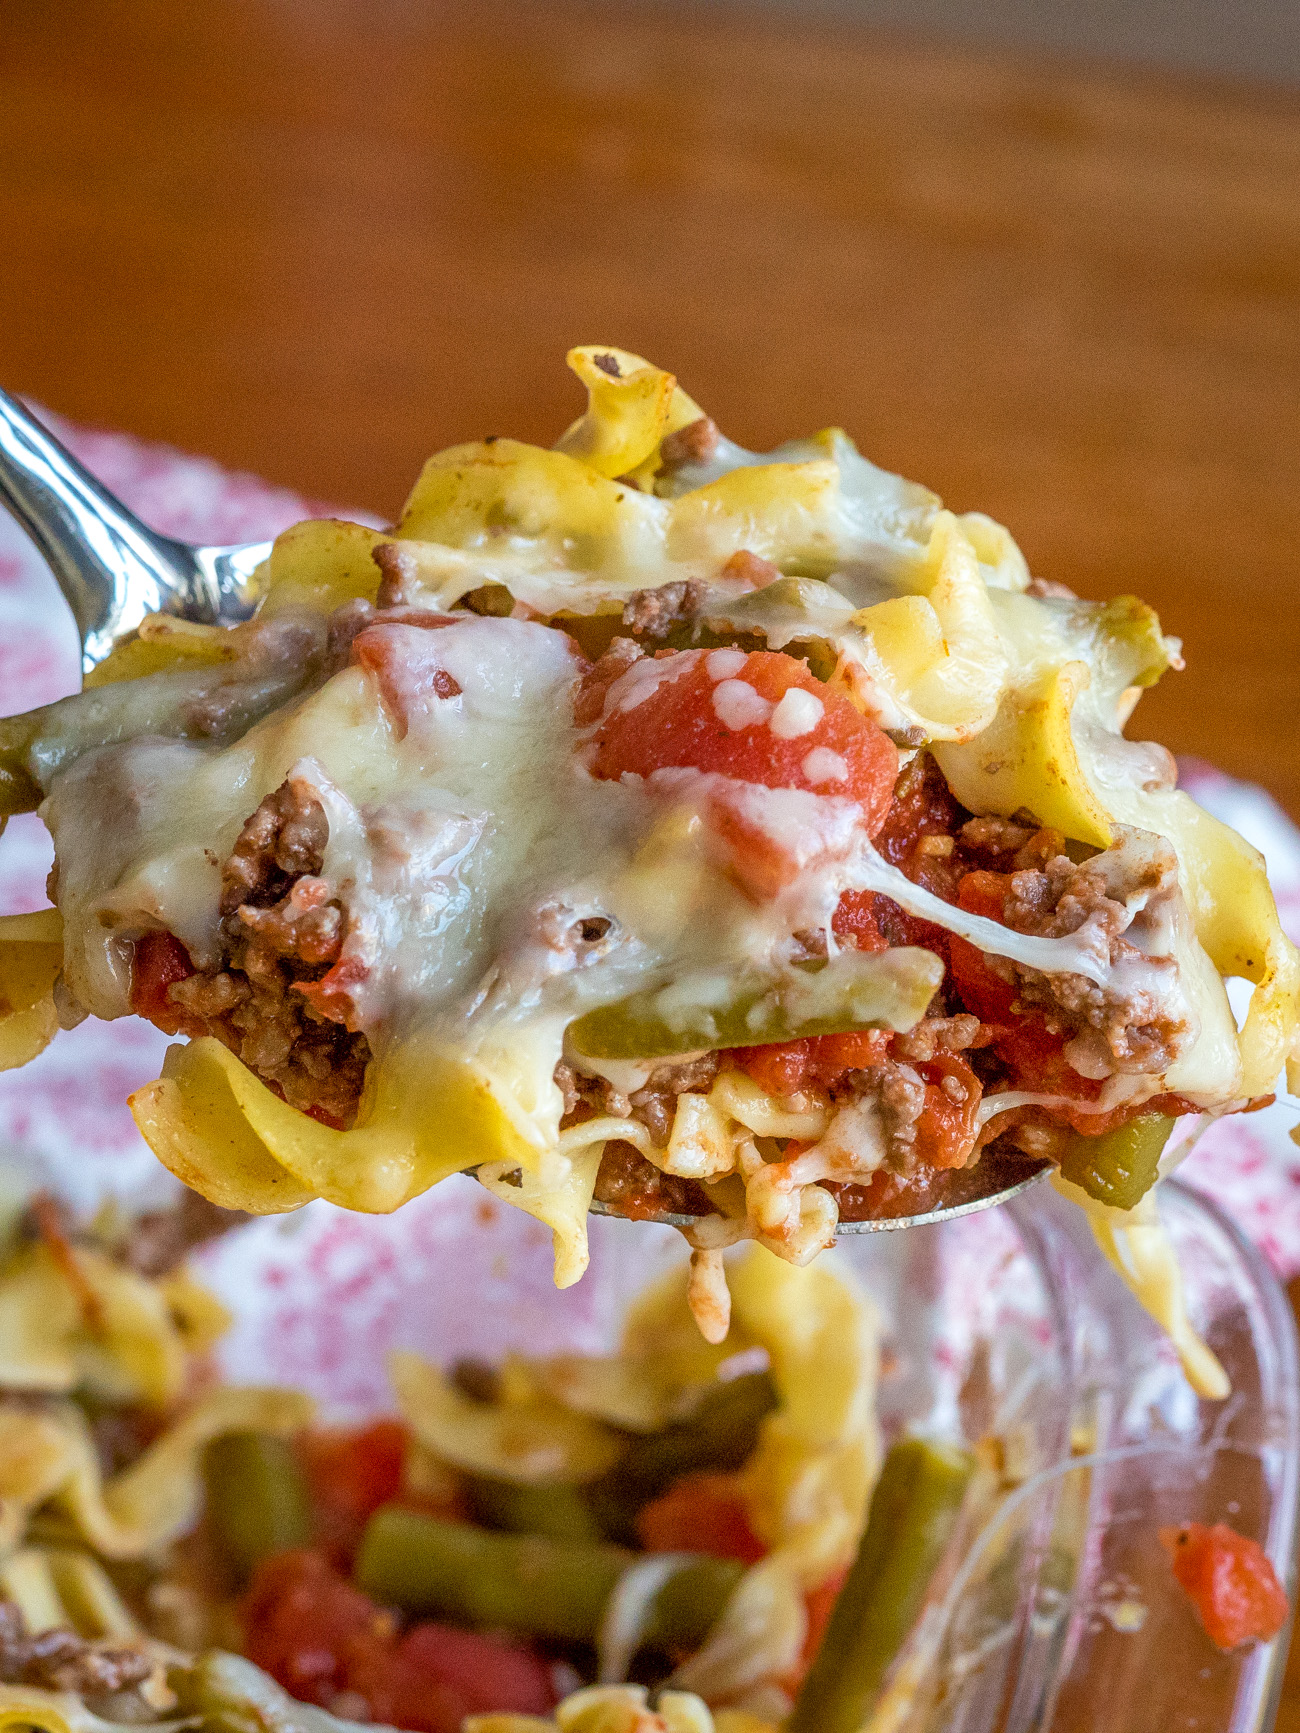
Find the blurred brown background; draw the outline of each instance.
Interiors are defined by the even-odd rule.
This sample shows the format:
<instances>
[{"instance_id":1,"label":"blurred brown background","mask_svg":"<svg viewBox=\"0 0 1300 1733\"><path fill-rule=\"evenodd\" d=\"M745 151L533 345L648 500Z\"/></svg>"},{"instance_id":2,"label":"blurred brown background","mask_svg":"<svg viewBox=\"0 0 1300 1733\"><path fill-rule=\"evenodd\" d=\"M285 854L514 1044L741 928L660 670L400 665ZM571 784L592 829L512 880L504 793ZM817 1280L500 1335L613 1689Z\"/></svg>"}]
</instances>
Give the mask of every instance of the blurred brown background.
<instances>
[{"instance_id":1,"label":"blurred brown background","mask_svg":"<svg viewBox=\"0 0 1300 1733\"><path fill-rule=\"evenodd\" d=\"M495 430L549 442L582 401L561 357L573 341L613 341L668 365L735 437L758 447L836 420L876 459L1010 524L1037 571L1093 594L1138 590L1186 640L1190 668L1145 700L1142 729L1266 784L1300 815L1297 504L1300 499L1300 91L865 32L848 19L773 8L454 4L324 0L6 0L0 19L0 380L71 416L175 442L342 503L393 511L430 449Z\"/></svg>"}]
</instances>

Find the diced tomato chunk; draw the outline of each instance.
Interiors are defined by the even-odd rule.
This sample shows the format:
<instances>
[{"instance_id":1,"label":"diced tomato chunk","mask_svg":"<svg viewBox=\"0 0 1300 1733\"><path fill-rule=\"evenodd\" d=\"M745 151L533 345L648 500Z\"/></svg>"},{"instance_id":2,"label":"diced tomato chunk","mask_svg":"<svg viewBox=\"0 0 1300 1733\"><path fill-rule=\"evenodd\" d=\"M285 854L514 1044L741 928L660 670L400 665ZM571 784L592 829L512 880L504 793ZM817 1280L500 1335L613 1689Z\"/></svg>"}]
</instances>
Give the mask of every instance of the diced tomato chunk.
<instances>
[{"instance_id":1,"label":"diced tomato chunk","mask_svg":"<svg viewBox=\"0 0 1300 1733\"><path fill-rule=\"evenodd\" d=\"M817 680L801 660L779 652L686 651L632 666L630 687L615 685L596 733L590 768L595 776L610 779L629 773L645 776L665 768L690 768L772 788L793 788L860 802L869 835L878 832L891 803L897 770L897 751L878 725L859 711L847 697Z\"/></svg>"},{"instance_id":2,"label":"diced tomato chunk","mask_svg":"<svg viewBox=\"0 0 1300 1733\"><path fill-rule=\"evenodd\" d=\"M1161 1531L1159 1539L1171 1555L1174 1576L1191 1600L1210 1639L1225 1651L1253 1639L1268 1641L1285 1626L1289 1610L1286 1594L1268 1557L1259 1543L1221 1522L1210 1526L1195 1522Z\"/></svg>"},{"instance_id":3,"label":"diced tomato chunk","mask_svg":"<svg viewBox=\"0 0 1300 1733\"><path fill-rule=\"evenodd\" d=\"M881 1064L886 1056L890 1035L888 1030L865 1030L731 1050L725 1057L745 1071L768 1093L779 1098L789 1096L812 1084L829 1088L841 1080L846 1072Z\"/></svg>"},{"instance_id":4,"label":"diced tomato chunk","mask_svg":"<svg viewBox=\"0 0 1300 1733\"><path fill-rule=\"evenodd\" d=\"M369 1718L421 1733L458 1733L464 1716L495 1711L545 1715L556 1701L549 1665L522 1644L429 1622L420 1623L399 1638L392 1617L344 1580L318 1552L302 1550L273 1556L259 1567L243 1609L246 1654L300 1699L329 1707L342 1691L363 1697Z\"/></svg>"},{"instance_id":5,"label":"diced tomato chunk","mask_svg":"<svg viewBox=\"0 0 1300 1733\"><path fill-rule=\"evenodd\" d=\"M392 1642L392 1619L334 1571L323 1554L305 1549L273 1555L259 1565L243 1608L244 1652L296 1697L325 1705L345 1686L349 1667L372 1646L383 1647Z\"/></svg>"},{"instance_id":6,"label":"diced tomato chunk","mask_svg":"<svg viewBox=\"0 0 1300 1733\"><path fill-rule=\"evenodd\" d=\"M190 1027L195 1021L170 999L170 987L196 973L185 946L172 933L160 930L147 932L137 939L134 946L130 1000L132 1010L168 1034L201 1033L203 1029Z\"/></svg>"},{"instance_id":7,"label":"diced tomato chunk","mask_svg":"<svg viewBox=\"0 0 1300 1733\"><path fill-rule=\"evenodd\" d=\"M956 935L950 935L949 946L951 976L965 1006L985 1023L1010 1025L1017 1020L1011 1007L1017 996L1015 985L1004 980L991 969L984 955L975 945ZM967 912L1000 922L1010 881L1007 875L979 871L965 874L958 885L958 905Z\"/></svg>"},{"instance_id":8,"label":"diced tomato chunk","mask_svg":"<svg viewBox=\"0 0 1300 1733\"><path fill-rule=\"evenodd\" d=\"M925 1081L925 1103L916 1125L915 1151L920 1162L934 1168L958 1168L964 1165L974 1146L977 1134L976 1113L981 1097L981 1085L971 1067L956 1053L936 1053L934 1060L914 1062L914 1068Z\"/></svg>"},{"instance_id":9,"label":"diced tomato chunk","mask_svg":"<svg viewBox=\"0 0 1300 1733\"><path fill-rule=\"evenodd\" d=\"M892 805L875 844L883 857L947 900L953 900L943 855L920 856L916 847L922 837L953 837L962 822L962 812L931 753L923 752L911 760L896 782Z\"/></svg>"},{"instance_id":10,"label":"diced tomato chunk","mask_svg":"<svg viewBox=\"0 0 1300 1733\"><path fill-rule=\"evenodd\" d=\"M373 676L397 738L404 738L410 727L433 713L438 703L461 695L460 683L440 664L446 652L440 632L428 630L428 626L456 625L455 617L427 614L419 624L395 623L368 626L354 637L350 659Z\"/></svg>"},{"instance_id":11,"label":"diced tomato chunk","mask_svg":"<svg viewBox=\"0 0 1300 1733\"><path fill-rule=\"evenodd\" d=\"M433 1622L418 1623L397 1645L389 1707L375 1703L375 1714L396 1727L443 1732L426 1707L431 1691L451 1697L457 1706L456 1733L465 1715L495 1711L545 1716L556 1703L550 1666L524 1646L498 1636L464 1630Z\"/></svg>"},{"instance_id":12,"label":"diced tomato chunk","mask_svg":"<svg viewBox=\"0 0 1300 1733\"><path fill-rule=\"evenodd\" d=\"M849 891L842 895L833 916L832 927L836 937L863 952L876 953L887 948L888 942L881 931L878 918L876 893L868 891Z\"/></svg>"},{"instance_id":13,"label":"diced tomato chunk","mask_svg":"<svg viewBox=\"0 0 1300 1733\"><path fill-rule=\"evenodd\" d=\"M636 1530L643 1546L651 1552L693 1551L754 1564L765 1555L767 1548L753 1532L734 1475L695 1472L678 1479L661 1495L643 1507L636 1517Z\"/></svg>"},{"instance_id":14,"label":"diced tomato chunk","mask_svg":"<svg viewBox=\"0 0 1300 1733\"><path fill-rule=\"evenodd\" d=\"M396 1501L400 1496L409 1435L405 1424L393 1419L380 1419L363 1428L312 1430L301 1435L298 1449L309 1483L319 1536L334 1553L350 1556L370 1515L383 1503Z\"/></svg>"}]
</instances>

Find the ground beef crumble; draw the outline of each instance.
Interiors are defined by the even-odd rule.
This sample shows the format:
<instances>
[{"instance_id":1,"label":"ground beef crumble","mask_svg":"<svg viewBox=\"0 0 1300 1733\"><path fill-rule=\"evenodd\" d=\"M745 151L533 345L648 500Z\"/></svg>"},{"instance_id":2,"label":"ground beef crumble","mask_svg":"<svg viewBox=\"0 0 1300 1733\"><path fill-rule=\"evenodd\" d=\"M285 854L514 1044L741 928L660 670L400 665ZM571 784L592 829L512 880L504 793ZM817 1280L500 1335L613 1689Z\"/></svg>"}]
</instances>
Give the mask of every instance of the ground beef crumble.
<instances>
[{"instance_id":1,"label":"ground beef crumble","mask_svg":"<svg viewBox=\"0 0 1300 1733\"><path fill-rule=\"evenodd\" d=\"M193 1249L214 1239L251 1218L245 1212L223 1208L186 1187L171 1208L145 1213L133 1223L121 1253L128 1267L147 1277L154 1278L165 1275L179 1266Z\"/></svg>"},{"instance_id":2,"label":"ground beef crumble","mask_svg":"<svg viewBox=\"0 0 1300 1733\"><path fill-rule=\"evenodd\" d=\"M186 1032L215 1034L291 1104L338 1127L354 1119L371 1050L364 1034L350 1031L315 1007L296 987L321 980L338 957L347 925L344 911L319 875L329 827L323 808L308 786L290 779L264 799L244 826L222 870L221 929L225 953L221 969L195 972L170 987L170 1000L186 1018Z\"/></svg>"},{"instance_id":3,"label":"ground beef crumble","mask_svg":"<svg viewBox=\"0 0 1300 1733\"><path fill-rule=\"evenodd\" d=\"M681 468L709 462L716 452L721 436L716 424L707 416L702 416L666 436L659 447L660 472L671 474Z\"/></svg>"},{"instance_id":4,"label":"ground beef crumble","mask_svg":"<svg viewBox=\"0 0 1300 1733\"><path fill-rule=\"evenodd\" d=\"M154 1674L155 1662L135 1648L90 1642L67 1628L56 1628L28 1636L22 1614L16 1603L0 1599L0 1681L10 1685L21 1684L48 1690L73 1692L82 1697L103 1698L140 1686Z\"/></svg>"},{"instance_id":5,"label":"ground beef crumble","mask_svg":"<svg viewBox=\"0 0 1300 1733\"><path fill-rule=\"evenodd\" d=\"M673 582L634 592L625 603L621 621L628 631L651 641L664 640L677 626L693 623L698 616L705 594L705 586L699 579Z\"/></svg>"},{"instance_id":6,"label":"ground beef crumble","mask_svg":"<svg viewBox=\"0 0 1300 1733\"><path fill-rule=\"evenodd\" d=\"M1090 930L1108 948L1111 961L1121 966L1117 978L1103 987L1073 972L1045 974L1005 959L992 959L989 966L1016 984L1023 1007L1041 1012L1049 1029L1067 1035L1073 1044L1073 1057L1092 1074L1121 1073L1162 1074L1189 1050L1198 1032L1177 985L1177 964L1172 956L1149 956L1125 934L1142 934L1160 921L1179 892L1176 854L1166 839L1118 826L1115 846L1079 864L1061 852L1048 855L1039 864L1019 866L1010 876L1003 918L1014 930L1056 938ZM1122 966L1136 965L1136 983Z\"/></svg>"}]
</instances>

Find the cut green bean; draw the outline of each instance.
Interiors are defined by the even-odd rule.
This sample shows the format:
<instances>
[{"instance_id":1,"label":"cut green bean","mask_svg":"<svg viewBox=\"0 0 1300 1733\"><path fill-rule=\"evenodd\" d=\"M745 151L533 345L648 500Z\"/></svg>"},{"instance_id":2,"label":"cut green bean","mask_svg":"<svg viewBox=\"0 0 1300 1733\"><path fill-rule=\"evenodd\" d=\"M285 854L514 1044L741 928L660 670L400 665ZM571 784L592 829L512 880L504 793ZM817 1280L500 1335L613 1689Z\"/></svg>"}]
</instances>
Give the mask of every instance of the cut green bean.
<instances>
[{"instance_id":1,"label":"cut green bean","mask_svg":"<svg viewBox=\"0 0 1300 1733\"><path fill-rule=\"evenodd\" d=\"M836 1603L826 1635L799 1692L784 1733L859 1733L878 1695L889 1666L915 1623L937 1564L950 1540L975 1463L966 1451L919 1440L906 1440L890 1449L873 1495L868 1522L855 1560Z\"/></svg>"},{"instance_id":2,"label":"cut green bean","mask_svg":"<svg viewBox=\"0 0 1300 1733\"><path fill-rule=\"evenodd\" d=\"M498 1627L563 1641L594 1642L609 1597L631 1556L613 1545L554 1541L537 1536L495 1533L471 1525L440 1520L391 1504L374 1513L365 1531L355 1570L357 1586L381 1603L415 1613L448 1616L475 1625Z\"/></svg>"},{"instance_id":3,"label":"cut green bean","mask_svg":"<svg viewBox=\"0 0 1300 1733\"><path fill-rule=\"evenodd\" d=\"M756 1372L720 1383L706 1394L692 1415L681 1423L633 1439L616 1465L605 1475L584 1489L606 1535L625 1544L636 1544L636 1515L642 1507L684 1474L703 1471L732 1472L743 1466L755 1447L761 1422L778 1403L775 1388L767 1372Z\"/></svg>"},{"instance_id":4,"label":"cut green bean","mask_svg":"<svg viewBox=\"0 0 1300 1733\"><path fill-rule=\"evenodd\" d=\"M807 1037L877 1028L908 1030L921 1018L943 976L942 964L931 952L917 947L898 947L884 952L868 953L847 950L825 963L763 977L751 976L720 984L716 971L681 977L665 987L647 989L587 1013L569 1026L568 1037L578 1052L596 1058L632 1059L709 1049L784 1042Z\"/></svg>"},{"instance_id":5,"label":"cut green bean","mask_svg":"<svg viewBox=\"0 0 1300 1733\"><path fill-rule=\"evenodd\" d=\"M570 1542L600 1542L604 1532L581 1488L570 1484L530 1484L477 1475L468 1482L470 1512L476 1522L488 1528Z\"/></svg>"},{"instance_id":6,"label":"cut green bean","mask_svg":"<svg viewBox=\"0 0 1300 1733\"><path fill-rule=\"evenodd\" d=\"M392 1504L377 1511L366 1528L356 1566L356 1585L377 1601L411 1613L448 1617L470 1624L561 1641L595 1644L610 1597L636 1556L619 1547L487 1531L468 1524L447 1522ZM744 1570L738 1562L685 1553L648 1610L641 1645L673 1655L698 1647L724 1608Z\"/></svg>"},{"instance_id":7,"label":"cut green bean","mask_svg":"<svg viewBox=\"0 0 1300 1733\"><path fill-rule=\"evenodd\" d=\"M653 1602L642 1638L642 1646L679 1659L700 1648L746 1571L741 1562L701 1555L685 1558L681 1568L669 1576Z\"/></svg>"},{"instance_id":8,"label":"cut green bean","mask_svg":"<svg viewBox=\"0 0 1300 1733\"><path fill-rule=\"evenodd\" d=\"M1140 1115L1119 1128L1095 1137L1073 1134L1061 1158L1061 1175L1103 1204L1125 1210L1135 1207L1156 1182L1160 1157L1175 1124L1173 1118L1154 1113Z\"/></svg>"},{"instance_id":9,"label":"cut green bean","mask_svg":"<svg viewBox=\"0 0 1300 1733\"><path fill-rule=\"evenodd\" d=\"M269 1554L308 1544L313 1536L309 1498L304 1476L290 1441L257 1431L240 1431L217 1438L208 1447L205 1459L208 1518L219 1546L239 1575L246 1576Z\"/></svg>"}]
</instances>

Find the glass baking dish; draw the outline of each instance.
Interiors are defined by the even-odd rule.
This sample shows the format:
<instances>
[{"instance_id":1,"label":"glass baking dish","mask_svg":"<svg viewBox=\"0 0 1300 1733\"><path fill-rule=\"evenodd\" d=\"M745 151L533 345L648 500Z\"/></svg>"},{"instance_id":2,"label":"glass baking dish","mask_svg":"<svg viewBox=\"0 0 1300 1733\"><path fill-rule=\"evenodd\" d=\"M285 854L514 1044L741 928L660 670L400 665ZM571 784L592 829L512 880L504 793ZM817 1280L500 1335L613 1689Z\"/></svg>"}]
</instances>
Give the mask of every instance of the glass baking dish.
<instances>
[{"instance_id":1,"label":"glass baking dish","mask_svg":"<svg viewBox=\"0 0 1300 1733\"><path fill-rule=\"evenodd\" d=\"M954 1440L999 1437L1008 1492L980 1532L946 1559L870 1733L1151 1733L1255 1733L1272 1725L1287 1639L1225 1656L1212 1647L1174 1581L1157 1533L1164 1524L1225 1521L1262 1542L1291 1593L1296 1555L1298 1387L1295 1333L1287 1299L1259 1254L1212 1204L1175 1180L1162 1187L1162 1211L1186 1270L1190 1314L1230 1373L1234 1393L1222 1404L1197 1400L1166 1341L1097 1253L1083 1217L1044 1184L997 1210L903 1233L877 1233L842 1241L836 1252L877 1298L886 1324L880 1411L887 1438L909 1429ZM550 1282L549 1237L525 1217L494 1204L470 1181L454 1180L390 1218L359 1218L316 1204L295 1217L256 1222L203 1254L203 1272L238 1314L224 1353L229 1376L304 1385L341 1419L387 1408L384 1350L410 1346L434 1359L611 1348L628 1301L686 1250L672 1230L593 1219L591 1271L576 1288L557 1294Z\"/></svg>"}]
</instances>

